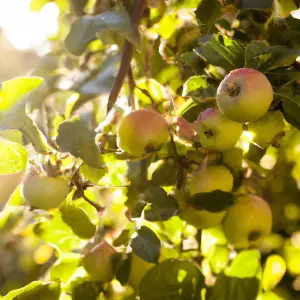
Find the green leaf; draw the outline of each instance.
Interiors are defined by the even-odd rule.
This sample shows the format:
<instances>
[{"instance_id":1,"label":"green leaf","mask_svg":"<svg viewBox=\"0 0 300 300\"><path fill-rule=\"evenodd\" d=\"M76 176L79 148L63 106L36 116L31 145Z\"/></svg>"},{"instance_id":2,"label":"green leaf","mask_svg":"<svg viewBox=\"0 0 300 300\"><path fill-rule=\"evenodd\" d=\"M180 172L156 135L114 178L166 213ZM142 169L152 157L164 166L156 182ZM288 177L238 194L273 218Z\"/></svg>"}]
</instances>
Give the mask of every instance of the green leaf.
<instances>
[{"instance_id":1,"label":"green leaf","mask_svg":"<svg viewBox=\"0 0 300 300\"><path fill-rule=\"evenodd\" d=\"M65 283L70 279L79 266L81 259L82 258L78 256L80 255L65 255L60 258L50 269L50 279L53 280L59 280Z\"/></svg>"},{"instance_id":2,"label":"green leaf","mask_svg":"<svg viewBox=\"0 0 300 300\"><path fill-rule=\"evenodd\" d=\"M57 249L62 252L67 252L79 247L82 243L82 241L79 237L75 235L71 228L62 220L61 214L62 213L58 212L53 215L51 219L47 220L37 223L34 227L34 233L46 242L47 242Z\"/></svg>"},{"instance_id":3,"label":"green leaf","mask_svg":"<svg viewBox=\"0 0 300 300\"><path fill-rule=\"evenodd\" d=\"M270 46L268 50L271 55L270 57L266 62L261 69L261 71L266 72L266 71L276 69L276 68L289 66L294 63L296 59L300 54L300 49L293 49L289 47L278 45L274 45L276 46Z\"/></svg>"},{"instance_id":4,"label":"green leaf","mask_svg":"<svg viewBox=\"0 0 300 300\"><path fill-rule=\"evenodd\" d=\"M225 274L228 276L240 278L248 278L255 277L261 268L260 261L260 252L257 250L245 250L241 252L234 258L234 259L229 267L225 270Z\"/></svg>"},{"instance_id":5,"label":"green leaf","mask_svg":"<svg viewBox=\"0 0 300 300\"><path fill-rule=\"evenodd\" d=\"M99 295L102 290L102 283L98 283L93 281L89 278L77 277L76 280L71 282L72 300L97 300Z\"/></svg>"},{"instance_id":6,"label":"green leaf","mask_svg":"<svg viewBox=\"0 0 300 300\"><path fill-rule=\"evenodd\" d=\"M242 278L228 277L223 273L218 275L215 285L214 284L213 288L208 289L206 297L207 300L254 300L257 296L259 292L259 287L260 283L257 278Z\"/></svg>"},{"instance_id":7,"label":"green leaf","mask_svg":"<svg viewBox=\"0 0 300 300\"><path fill-rule=\"evenodd\" d=\"M203 75L204 76L193 76L188 79L185 83L183 87L182 97L190 96L195 100L199 100L215 98L216 93L218 86L218 84L214 81L208 80L210 79Z\"/></svg>"},{"instance_id":8,"label":"green leaf","mask_svg":"<svg viewBox=\"0 0 300 300\"><path fill-rule=\"evenodd\" d=\"M239 68L243 67L244 63L244 48L236 41L230 38L225 35L217 34L213 34L206 42L202 43L200 48L195 49L196 53L210 64L222 67L223 68L228 71Z\"/></svg>"},{"instance_id":9,"label":"green leaf","mask_svg":"<svg viewBox=\"0 0 300 300\"><path fill-rule=\"evenodd\" d=\"M147 262L152 263L157 263L160 255L161 243L159 239L155 233L152 230L145 226L143 226L136 232L136 236L132 238L130 246L131 246L133 252L138 256Z\"/></svg>"},{"instance_id":10,"label":"green leaf","mask_svg":"<svg viewBox=\"0 0 300 300\"><path fill-rule=\"evenodd\" d=\"M257 277L261 271L260 256L260 252L256 250L246 250L241 252L235 257L230 266L225 269L225 272L218 275L217 280L213 288L208 291L208 300L225 300L229 299L246 300L251 300L255 299L259 292L260 282Z\"/></svg>"},{"instance_id":11,"label":"green leaf","mask_svg":"<svg viewBox=\"0 0 300 300\"><path fill-rule=\"evenodd\" d=\"M139 287L141 300L196 300L201 299L201 289L204 288L204 280L203 276L195 265L189 261L168 259L150 269L149 271L141 281Z\"/></svg>"},{"instance_id":12,"label":"green leaf","mask_svg":"<svg viewBox=\"0 0 300 300\"><path fill-rule=\"evenodd\" d=\"M28 155L27 151L25 147L18 143L12 142L6 139L0 137L0 175L5 174L12 174L26 169Z\"/></svg>"},{"instance_id":13,"label":"green leaf","mask_svg":"<svg viewBox=\"0 0 300 300\"><path fill-rule=\"evenodd\" d=\"M68 51L74 55L81 55L85 50L90 42L91 42L97 38L96 34L106 30L110 30L126 38L132 43L137 46L139 45L139 33L138 28L131 24L130 18L124 9L121 11L105 11L104 13L94 16L89 16L78 19L72 24L71 29L68 35L65 40L65 46Z\"/></svg>"},{"instance_id":14,"label":"green leaf","mask_svg":"<svg viewBox=\"0 0 300 300\"><path fill-rule=\"evenodd\" d=\"M238 6L242 9L263 9L272 8L273 0L240 0L240 6Z\"/></svg>"},{"instance_id":15,"label":"green leaf","mask_svg":"<svg viewBox=\"0 0 300 300\"><path fill-rule=\"evenodd\" d=\"M0 90L0 129L19 129L22 133L25 140L32 143L35 149L39 152L41 152L49 149L41 133L31 119L26 115L25 108L27 103L31 103L36 104L44 99L40 97L45 88L44 87L40 89L39 88L44 81L38 77L21 77L4 82Z\"/></svg>"},{"instance_id":16,"label":"green leaf","mask_svg":"<svg viewBox=\"0 0 300 300\"><path fill-rule=\"evenodd\" d=\"M17 104L21 102L22 103L26 95L34 90L43 83L43 79L39 77L19 77L4 82L1 86L0 91L0 111L4 112L12 108Z\"/></svg>"},{"instance_id":17,"label":"green leaf","mask_svg":"<svg viewBox=\"0 0 300 300\"><path fill-rule=\"evenodd\" d=\"M78 158L81 158L85 163L94 168L100 168L100 169L104 167L104 163L96 146L95 141L95 132L90 131L86 123L78 117L74 117L73 119L61 123L58 130L57 143L59 147L60 151L69 153Z\"/></svg>"},{"instance_id":18,"label":"green leaf","mask_svg":"<svg viewBox=\"0 0 300 300\"><path fill-rule=\"evenodd\" d=\"M219 190L216 190L211 192L205 193L198 193L193 195L189 197L188 201L190 205L194 208L198 210L206 210L210 212L219 212L223 211L227 209L234 204L235 197L230 193Z\"/></svg>"},{"instance_id":19,"label":"green leaf","mask_svg":"<svg viewBox=\"0 0 300 300\"><path fill-rule=\"evenodd\" d=\"M130 241L130 237L132 234L131 230L127 229L123 229L119 236L113 241L113 246L118 247L122 245L128 245L129 241Z\"/></svg>"},{"instance_id":20,"label":"green leaf","mask_svg":"<svg viewBox=\"0 0 300 300\"><path fill-rule=\"evenodd\" d=\"M0 132L0 137L4 139L8 140L12 142L17 143L22 145L23 143L23 137L21 131L14 129L9 129L1 131Z\"/></svg>"},{"instance_id":21,"label":"green leaf","mask_svg":"<svg viewBox=\"0 0 300 300\"><path fill-rule=\"evenodd\" d=\"M98 169L99 168L94 168L86 164L82 164L80 168L80 173L87 179L92 182L92 183L97 184L102 177L106 174L107 170L106 168Z\"/></svg>"},{"instance_id":22,"label":"green leaf","mask_svg":"<svg viewBox=\"0 0 300 300\"><path fill-rule=\"evenodd\" d=\"M265 42L261 41L252 41L246 46L245 51L245 67L248 68L258 69L258 70L269 60L272 55L269 51L269 47L268 46Z\"/></svg>"},{"instance_id":23,"label":"green leaf","mask_svg":"<svg viewBox=\"0 0 300 300\"><path fill-rule=\"evenodd\" d=\"M178 203L175 198L167 194L163 188L159 187L152 187L147 189L144 193L140 195L139 200L142 202L146 202L151 205L145 209L145 219L152 221L165 221L169 219L176 214L178 207Z\"/></svg>"},{"instance_id":24,"label":"green leaf","mask_svg":"<svg viewBox=\"0 0 300 300\"><path fill-rule=\"evenodd\" d=\"M202 0L199 5L196 11L195 12L198 23L200 27L201 32L203 35L209 33L214 32L217 30L215 26L216 21L217 21L221 14L221 9L222 7L220 3L216 0Z\"/></svg>"},{"instance_id":25,"label":"green leaf","mask_svg":"<svg viewBox=\"0 0 300 300\"><path fill-rule=\"evenodd\" d=\"M92 223L85 211L79 207L73 206L75 205L69 204L71 205L64 205L61 209L62 219L72 230L76 235L83 239L88 239L92 238L95 234L96 230L96 226Z\"/></svg>"},{"instance_id":26,"label":"green leaf","mask_svg":"<svg viewBox=\"0 0 300 300\"><path fill-rule=\"evenodd\" d=\"M40 299L47 300L58 300L60 295L60 284L56 282L45 283L40 281L34 281L32 282L26 286L20 289L14 290L8 293L4 298L6 300L42 300Z\"/></svg>"}]
</instances>

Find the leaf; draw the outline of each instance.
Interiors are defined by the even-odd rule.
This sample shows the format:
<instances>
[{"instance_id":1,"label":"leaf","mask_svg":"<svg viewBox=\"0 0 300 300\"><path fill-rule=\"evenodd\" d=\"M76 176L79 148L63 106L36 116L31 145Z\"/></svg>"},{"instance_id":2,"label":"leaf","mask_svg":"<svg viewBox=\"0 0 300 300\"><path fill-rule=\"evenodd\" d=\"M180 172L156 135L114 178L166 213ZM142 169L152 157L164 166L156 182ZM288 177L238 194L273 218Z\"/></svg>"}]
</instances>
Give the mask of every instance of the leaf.
<instances>
[{"instance_id":1,"label":"leaf","mask_svg":"<svg viewBox=\"0 0 300 300\"><path fill-rule=\"evenodd\" d=\"M83 239L88 239L92 238L95 234L96 230L96 226L92 223L85 211L79 207L77 207L73 205L64 205L61 209L62 219L72 230L76 235Z\"/></svg>"},{"instance_id":2,"label":"leaf","mask_svg":"<svg viewBox=\"0 0 300 300\"><path fill-rule=\"evenodd\" d=\"M131 230L127 229L123 229L119 236L113 241L113 246L118 247L123 245L127 245L129 243L131 234L132 234Z\"/></svg>"},{"instance_id":3,"label":"leaf","mask_svg":"<svg viewBox=\"0 0 300 300\"><path fill-rule=\"evenodd\" d=\"M136 236L132 238L130 245L132 249L133 252L138 256L147 262L152 263L157 263L160 255L161 243L159 239L155 233L152 230L145 226L143 226L136 232Z\"/></svg>"},{"instance_id":4,"label":"leaf","mask_svg":"<svg viewBox=\"0 0 300 300\"><path fill-rule=\"evenodd\" d=\"M58 282L54 282L46 283L39 281L34 281L22 288L15 290L12 291L7 294L4 299L7 300L41 300L39 299L48 300L58 300L60 295L60 285Z\"/></svg>"},{"instance_id":5,"label":"leaf","mask_svg":"<svg viewBox=\"0 0 300 300\"><path fill-rule=\"evenodd\" d=\"M18 143L12 142L6 139L0 137L0 174L12 174L26 169L28 154L26 148L22 145Z\"/></svg>"},{"instance_id":6,"label":"leaf","mask_svg":"<svg viewBox=\"0 0 300 300\"><path fill-rule=\"evenodd\" d=\"M208 289L206 297L207 300L254 300L257 296L259 292L260 283L257 278L242 278L228 277L223 273L218 275L215 285L214 284L213 288Z\"/></svg>"},{"instance_id":7,"label":"leaf","mask_svg":"<svg viewBox=\"0 0 300 300\"><path fill-rule=\"evenodd\" d=\"M243 9L265 9L272 8L273 0L240 0L240 8Z\"/></svg>"},{"instance_id":8,"label":"leaf","mask_svg":"<svg viewBox=\"0 0 300 300\"><path fill-rule=\"evenodd\" d=\"M61 213L57 211L50 220L45 220L36 224L33 229L34 233L38 236L43 240L62 252L67 252L72 250L72 249L80 247L82 242L80 238L74 234L71 228L62 220Z\"/></svg>"},{"instance_id":9,"label":"leaf","mask_svg":"<svg viewBox=\"0 0 300 300\"><path fill-rule=\"evenodd\" d=\"M300 108L300 95L298 94L296 89L295 91L291 85L285 85L285 86L279 89L276 94L276 98L281 100L282 102L282 110L285 120L299 130L300 130L300 122L299 118Z\"/></svg>"},{"instance_id":10,"label":"leaf","mask_svg":"<svg viewBox=\"0 0 300 300\"><path fill-rule=\"evenodd\" d=\"M29 93L36 89L37 87L43 83L43 79L39 77L19 77L6 81L1 85L0 92L0 111L4 112L12 108L17 104L23 102L25 96Z\"/></svg>"},{"instance_id":11,"label":"leaf","mask_svg":"<svg viewBox=\"0 0 300 300\"><path fill-rule=\"evenodd\" d=\"M69 153L78 158L81 158L85 163L94 168L100 168L100 169L104 167L104 163L96 146L95 141L95 133L90 131L88 127L85 122L78 117L75 117L72 119L61 123L58 129L57 143L59 147L60 151Z\"/></svg>"},{"instance_id":12,"label":"leaf","mask_svg":"<svg viewBox=\"0 0 300 300\"><path fill-rule=\"evenodd\" d=\"M267 62L264 65L261 69L261 71L266 72L266 71L275 69L281 67L289 66L294 63L296 59L300 54L300 49L291 49L291 48L279 45L274 45L276 46L270 46L268 50L271 55Z\"/></svg>"},{"instance_id":13,"label":"leaf","mask_svg":"<svg viewBox=\"0 0 300 300\"><path fill-rule=\"evenodd\" d=\"M152 221L165 221L169 219L176 214L178 207L178 203L175 198L169 195L160 187L152 187L147 189L144 193L140 195L139 200L142 202L146 202L151 205L145 209L145 219Z\"/></svg>"},{"instance_id":14,"label":"leaf","mask_svg":"<svg viewBox=\"0 0 300 300\"><path fill-rule=\"evenodd\" d=\"M204 288L204 278L196 266L191 262L182 260L168 259L150 269L143 279L141 281L139 287L141 300L196 300L201 299L201 289Z\"/></svg>"},{"instance_id":15,"label":"leaf","mask_svg":"<svg viewBox=\"0 0 300 300\"><path fill-rule=\"evenodd\" d=\"M239 68L243 67L244 63L244 48L236 41L224 35L219 34L215 34L208 37L208 41L201 43L201 47L196 49L195 50L198 55L206 60L210 64L222 67L223 68L228 71Z\"/></svg>"},{"instance_id":16,"label":"leaf","mask_svg":"<svg viewBox=\"0 0 300 300\"><path fill-rule=\"evenodd\" d=\"M41 133L31 119L26 115L25 108L26 104L31 102L36 103L41 100L39 96L41 90L37 90L43 82L43 79L38 77L21 77L19 78L12 79L3 83L0 90L0 129L17 129L21 131L25 140L32 143L35 149L39 152L41 152L49 149ZM37 91L37 94L34 92ZM44 90L43 86L42 90Z\"/></svg>"},{"instance_id":17,"label":"leaf","mask_svg":"<svg viewBox=\"0 0 300 300\"><path fill-rule=\"evenodd\" d=\"M194 208L198 210L206 210L210 212L219 212L223 211L227 209L234 204L234 195L230 193L219 190L216 190L211 192L205 193L198 193L193 195L189 197L188 201L190 205Z\"/></svg>"},{"instance_id":18,"label":"leaf","mask_svg":"<svg viewBox=\"0 0 300 300\"><path fill-rule=\"evenodd\" d=\"M270 58L272 54L270 53L269 52L269 48L267 44L265 42L261 41L252 41L246 46L245 51L245 67L248 68L258 69L259 70Z\"/></svg>"},{"instance_id":19,"label":"leaf","mask_svg":"<svg viewBox=\"0 0 300 300\"><path fill-rule=\"evenodd\" d=\"M286 121L291 124L299 130L300 130L300 121L299 117L300 111L300 103L294 101L286 98L283 102L283 114Z\"/></svg>"},{"instance_id":20,"label":"leaf","mask_svg":"<svg viewBox=\"0 0 300 300\"><path fill-rule=\"evenodd\" d=\"M89 16L78 19L72 24L71 29L65 40L65 46L68 51L74 55L81 55L85 50L90 42L91 42L97 38L96 34L105 30L110 30L126 38L132 43L137 46L139 45L139 33L138 28L132 25L130 18L124 9L121 11L105 11L104 13L94 16Z\"/></svg>"},{"instance_id":21,"label":"leaf","mask_svg":"<svg viewBox=\"0 0 300 300\"><path fill-rule=\"evenodd\" d=\"M72 296L72 300L83 300L81 299L88 300L97 300L99 295L102 290L102 283L92 281L90 278L77 277L76 280L72 281L70 285L71 286Z\"/></svg>"},{"instance_id":22,"label":"leaf","mask_svg":"<svg viewBox=\"0 0 300 300\"><path fill-rule=\"evenodd\" d=\"M255 277L260 269L261 268L260 261L260 252L257 250L245 250L241 252L234 258L234 259L229 267L225 270L225 274L228 276L240 278L248 278Z\"/></svg>"},{"instance_id":23,"label":"leaf","mask_svg":"<svg viewBox=\"0 0 300 300\"><path fill-rule=\"evenodd\" d=\"M90 181L95 184L97 184L102 177L106 174L107 170L106 168L98 169L99 168L94 168L86 164L82 164L80 168L80 174Z\"/></svg>"},{"instance_id":24,"label":"leaf","mask_svg":"<svg viewBox=\"0 0 300 300\"><path fill-rule=\"evenodd\" d=\"M195 12L198 23L200 27L201 32L203 35L208 33L215 32L216 30L215 24L221 14L221 9L222 7L220 3L216 0L202 0L199 5L196 11Z\"/></svg>"},{"instance_id":25,"label":"leaf","mask_svg":"<svg viewBox=\"0 0 300 300\"><path fill-rule=\"evenodd\" d=\"M81 258L77 255L65 255L67 256L62 256L50 269L50 279L53 280L59 280L65 283L69 280L79 266Z\"/></svg>"},{"instance_id":26,"label":"leaf","mask_svg":"<svg viewBox=\"0 0 300 300\"><path fill-rule=\"evenodd\" d=\"M188 79L185 83L183 87L182 97L190 96L195 100L202 100L208 98L215 98L216 93L218 86L216 82L210 81L207 77L202 75L203 76L193 76Z\"/></svg>"},{"instance_id":27,"label":"leaf","mask_svg":"<svg viewBox=\"0 0 300 300\"><path fill-rule=\"evenodd\" d=\"M260 256L260 252L257 250L246 250L241 252L235 257L230 266L225 269L225 272L218 275L217 280L213 288L208 291L208 300L225 300L229 299L246 300L251 300L255 299L259 292L260 285L260 281L256 278L261 271Z\"/></svg>"}]
</instances>

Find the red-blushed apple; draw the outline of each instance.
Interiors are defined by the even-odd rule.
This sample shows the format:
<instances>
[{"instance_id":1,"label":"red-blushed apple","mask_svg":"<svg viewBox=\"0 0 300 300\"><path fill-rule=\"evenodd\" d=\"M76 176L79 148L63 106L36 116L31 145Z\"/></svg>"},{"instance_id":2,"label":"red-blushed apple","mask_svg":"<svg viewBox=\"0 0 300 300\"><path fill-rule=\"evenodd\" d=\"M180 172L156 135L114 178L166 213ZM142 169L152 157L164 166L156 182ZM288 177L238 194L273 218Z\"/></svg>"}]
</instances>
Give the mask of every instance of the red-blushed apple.
<instances>
[{"instance_id":1,"label":"red-blushed apple","mask_svg":"<svg viewBox=\"0 0 300 300\"><path fill-rule=\"evenodd\" d=\"M118 129L118 144L121 149L126 152L133 156L138 157L161 149L168 140L169 138L169 126L167 122L158 112L145 109L137 110L132 112L123 119Z\"/></svg>"},{"instance_id":2,"label":"red-blushed apple","mask_svg":"<svg viewBox=\"0 0 300 300\"><path fill-rule=\"evenodd\" d=\"M239 139L243 132L243 124L239 123L233 121L221 113L218 108L208 108L201 114L197 122L196 127L197 132L199 141L202 147L208 150L221 151L225 151L230 149L234 147Z\"/></svg>"},{"instance_id":3,"label":"red-blushed apple","mask_svg":"<svg viewBox=\"0 0 300 300\"><path fill-rule=\"evenodd\" d=\"M242 123L254 121L262 117L268 110L273 99L273 89L267 77L262 73L254 69L246 68L241 68L230 72L223 80L220 84L218 88L216 97L218 106L222 113L229 118L234 121Z\"/></svg>"}]
</instances>

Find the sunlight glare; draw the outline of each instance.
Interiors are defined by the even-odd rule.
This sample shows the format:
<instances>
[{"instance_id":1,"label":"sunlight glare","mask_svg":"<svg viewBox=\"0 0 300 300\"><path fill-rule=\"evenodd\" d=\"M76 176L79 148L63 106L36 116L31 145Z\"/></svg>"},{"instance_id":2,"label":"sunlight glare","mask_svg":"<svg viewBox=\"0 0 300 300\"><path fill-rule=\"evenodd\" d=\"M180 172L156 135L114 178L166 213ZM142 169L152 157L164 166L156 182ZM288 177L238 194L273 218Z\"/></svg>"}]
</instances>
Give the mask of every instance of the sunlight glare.
<instances>
[{"instance_id":1,"label":"sunlight glare","mask_svg":"<svg viewBox=\"0 0 300 300\"><path fill-rule=\"evenodd\" d=\"M47 3L41 10L40 12L32 12L30 9L30 4L31 0L9 0L11 1L0 0L0 25L10 43L18 50L34 50L39 53L45 51L45 46L47 49L47 38L56 34L59 26L58 19L59 13L59 9L54 2Z\"/></svg>"}]
</instances>

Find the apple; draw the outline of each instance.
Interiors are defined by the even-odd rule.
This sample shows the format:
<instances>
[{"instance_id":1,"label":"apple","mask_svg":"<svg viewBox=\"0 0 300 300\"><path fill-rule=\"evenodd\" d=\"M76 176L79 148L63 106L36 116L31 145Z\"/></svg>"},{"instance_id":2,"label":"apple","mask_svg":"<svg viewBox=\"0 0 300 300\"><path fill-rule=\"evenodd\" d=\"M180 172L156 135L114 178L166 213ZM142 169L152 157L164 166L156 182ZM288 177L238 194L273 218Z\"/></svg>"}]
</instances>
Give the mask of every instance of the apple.
<instances>
[{"instance_id":1,"label":"apple","mask_svg":"<svg viewBox=\"0 0 300 300\"><path fill-rule=\"evenodd\" d=\"M94 281L99 281L104 283L109 282L115 277L116 273L116 264L114 260L114 257L117 252L112 246L105 241L104 241L99 244L95 246L92 250L83 257L82 262L83 265L86 270L91 276Z\"/></svg>"},{"instance_id":2,"label":"apple","mask_svg":"<svg viewBox=\"0 0 300 300\"><path fill-rule=\"evenodd\" d=\"M267 77L262 73L254 69L246 68L241 68L230 72L223 80L220 84L217 90L217 95L216 97L218 106L222 113L229 118L234 121L242 123L255 121L263 116L268 110L273 99L273 89Z\"/></svg>"},{"instance_id":3,"label":"apple","mask_svg":"<svg viewBox=\"0 0 300 300\"><path fill-rule=\"evenodd\" d=\"M1 174L0 177L0 192L1 190L0 198L0 203L3 204L7 202L14 191L17 187L22 181L24 177L25 173L24 171L20 171L15 173L9 174Z\"/></svg>"},{"instance_id":4,"label":"apple","mask_svg":"<svg viewBox=\"0 0 300 300\"><path fill-rule=\"evenodd\" d=\"M272 212L267 202L259 196L249 194L244 196L239 197L236 203L228 209L223 225L224 232L228 240L228 242L238 249L257 245L263 237L270 233L272 229Z\"/></svg>"},{"instance_id":5,"label":"apple","mask_svg":"<svg viewBox=\"0 0 300 300\"><path fill-rule=\"evenodd\" d=\"M118 146L124 151L128 153L133 156L137 157L145 155L145 154L160 150L163 146L169 139L169 126L167 122L160 114L155 111L143 109L141 110L137 110L132 112L128 115L122 120L118 129Z\"/></svg>"},{"instance_id":6,"label":"apple","mask_svg":"<svg viewBox=\"0 0 300 300\"><path fill-rule=\"evenodd\" d=\"M56 208L65 200L70 191L69 185L63 178L59 177L48 177L44 175L28 175L25 179L23 184L22 191L25 201L33 208L46 210Z\"/></svg>"},{"instance_id":7,"label":"apple","mask_svg":"<svg viewBox=\"0 0 300 300\"><path fill-rule=\"evenodd\" d=\"M140 282L146 274L155 264L147 262L142 259L138 256L136 254L132 253L131 260L130 272L129 273L128 281L126 282L135 289L139 288L138 287Z\"/></svg>"},{"instance_id":8,"label":"apple","mask_svg":"<svg viewBox=\"0 0 300 300\"><path fill-rule=\"evenodd\" d=\"M243 132L243 128L242 124L233 121L228 118L224 115L216 108L208 108L201 114L197 122L196 127L200 143L202 147L208 150L225 151L230 149L234 147L239 139Z\"/></svg>"},{"instance_id":9,"label":"apple","mask_svg":"<svg viewBox=\"0 0 300 300\"><path fill-rule=\"evenodd\" d=\"M253 138L253 142L263 148L267 148L273 141L276 136L284 132L284 119L283 114L279 111L269 111L262 117L255 121L248 124L248 131L252 133L254 137Z\"/></svg>"},{"instance_id":10,"label":"apple","mask_svg":"<svg viewBox=\"0 0 300 300\"><path fill-rule=\"evenodd\" d=\"M199 170L191 176L187 184L187 189L190 195L193 195L199 193L211 192L215 190L220 190L226 192L231 192L233 185L233 177L230 171L224 166L220 165L221 166L210 166L203 170ZM180 218L190 224L199 229L211 228L220 224L225 216L226 212L225 211L217 212L211 212L204 210L197 210L191 207L189 207L188 209L179 214Z\"/></svg>"}]
</instances>

